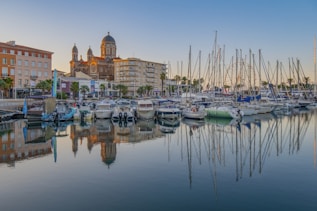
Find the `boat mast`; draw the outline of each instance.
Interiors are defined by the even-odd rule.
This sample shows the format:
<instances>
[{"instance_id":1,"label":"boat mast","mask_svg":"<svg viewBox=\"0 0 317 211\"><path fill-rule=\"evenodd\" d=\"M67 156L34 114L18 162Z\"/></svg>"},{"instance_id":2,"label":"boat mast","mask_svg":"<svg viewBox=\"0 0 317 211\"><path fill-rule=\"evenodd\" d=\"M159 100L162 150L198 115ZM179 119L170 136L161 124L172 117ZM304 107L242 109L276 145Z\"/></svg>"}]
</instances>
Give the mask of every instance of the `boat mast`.
<instances>
[{"instance_id":1,"label":"boat mast","mask_svg":"<svg viewBox=\"0 0 317 211\"><path fill-rule=\"evenodd\" d=\"M261 94L262 85L261 76L261 49L259 49L259 88Z\"/></svg>"},{"instance_id":2,"label":"boat mast","mask_svg":"<svg viewBox=\"0 0 317 211\"><path fill-rule=\"evenodd\" d=\"M191 44L190 46L189 52L189 56L188 71L188 75L187 78L188 76L187 80L191 83ZM190 91L188 90L192 88L188 86L191 86L189 85L191 84L187 83L187 92L186 93L187 93ZM186 94L186 98L187 98L187 94Z\"/></svg>"},{"instance_id":3,"label":"boat mast","mask_svg":"<svg viewBox=\"0 0 317 211\"><path fill-rule=\"evenodd\" d=\"M317 87L316 79L317 81L316 70L316 36L315 34L314 45L314 66L315 80L314 78L315 82L314 90L315 92L315 97L317 93L317 89L316 85Z\"/></svg>"},{"instance_id":4,"label":"boat mast","mask_svg":"<svg viewBox=\"0 0 317 211\"><path fill-rule=\"evenodd\" d=\"M200 74L201 70L201 49L199 52L199 80L198 78L199 82L199 87L198 91L200 94L201 90L201 78Z\"/></svg>"}]
</instances>

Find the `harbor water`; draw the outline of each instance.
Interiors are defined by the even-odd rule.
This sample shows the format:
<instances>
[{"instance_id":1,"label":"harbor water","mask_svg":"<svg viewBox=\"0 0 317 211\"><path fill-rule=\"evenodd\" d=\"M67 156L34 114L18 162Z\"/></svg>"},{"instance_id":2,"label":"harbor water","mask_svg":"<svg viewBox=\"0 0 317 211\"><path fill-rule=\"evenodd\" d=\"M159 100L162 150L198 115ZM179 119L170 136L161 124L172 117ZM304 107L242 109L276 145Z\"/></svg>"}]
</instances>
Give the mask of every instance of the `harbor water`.
<instances>
[{"instance_id":1,"label":"harbor water","mask_svg":"<svg viewBox=\"0 0 317 211\"><path fill-rule=\"evenodd\" d=\"M33 210L150 210L304 210L317 210L317 178L316 147L317 110L295 110L289 113L257 115L250 117L243 117L242 121L212 118L199 121L188 120L170 121L166 120L152 121L138 121L134 124L114 124L108 120L98 120L91 122L62 122L54 124L42 124L38 126L28 126L23 119L1 124L0 140L1 146L0 157L0 210Z\"/></svg>"}]
</instances>

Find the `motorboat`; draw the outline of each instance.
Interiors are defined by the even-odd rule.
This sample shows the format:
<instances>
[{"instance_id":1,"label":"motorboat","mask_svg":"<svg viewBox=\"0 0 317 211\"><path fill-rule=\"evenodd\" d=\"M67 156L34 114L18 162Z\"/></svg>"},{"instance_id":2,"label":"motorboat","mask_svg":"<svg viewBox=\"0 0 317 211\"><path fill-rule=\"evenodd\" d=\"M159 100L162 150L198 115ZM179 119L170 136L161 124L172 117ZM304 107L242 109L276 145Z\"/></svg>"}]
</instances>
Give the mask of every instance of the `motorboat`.
<instances>
[{"instance_id":1,"label":"motorboat","mask_svg":"<svg viewBox=\"0 0 317 211\"><path fill-rule=\"evenodd\" d=\"M150 100L139 100L137 103L136 112L138 120L139 119L153 119L153 118L155 114L155 110L153 104L154 103Z\"/></svg>"},{"instance_id":2,"label":"motorboat","mask_svg":"<svg viewBox=\"0 0 317 211\"><path fill-rule=\"evenodd\" d=\"M96 108L94 112L95 118L98 119L110 119L112 116L112 114L116 105L114 101L110 100L108 101L104 100L96 104Z\"/></svg>"},{"instance_id":3,"label":"motorboat","mask_svg":"<svg viewBox=\"0 0 317 211\"><path fill-rule=\"evenodd\" d=\"M135 118L134 111L129 102L130 101L119 101L118 103L117 101L117 106L115 107L111 118L113 122L123 121L126 122L134 122L135 120Z\"/></svg>"}]
</instances>

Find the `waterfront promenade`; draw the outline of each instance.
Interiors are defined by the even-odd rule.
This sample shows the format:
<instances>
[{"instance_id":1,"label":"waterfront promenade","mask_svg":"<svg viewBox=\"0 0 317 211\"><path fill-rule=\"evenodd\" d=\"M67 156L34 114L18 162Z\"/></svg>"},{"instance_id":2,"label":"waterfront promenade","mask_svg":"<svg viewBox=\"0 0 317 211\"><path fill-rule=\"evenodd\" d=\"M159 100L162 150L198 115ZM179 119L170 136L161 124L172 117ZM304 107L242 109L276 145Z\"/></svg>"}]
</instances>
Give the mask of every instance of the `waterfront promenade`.
<instances>
[{"instance_id":1,"label":"waterfront promenade","mask_svg":"<svg viewBox=\"0 0 317 211\"><path fill-rule=\"evenodd\" d=\"M21 110L21 107L22 109L24 103L24 99L0 99L0 110L5 110L12 111Z\"/></svg>"}]
</instances>

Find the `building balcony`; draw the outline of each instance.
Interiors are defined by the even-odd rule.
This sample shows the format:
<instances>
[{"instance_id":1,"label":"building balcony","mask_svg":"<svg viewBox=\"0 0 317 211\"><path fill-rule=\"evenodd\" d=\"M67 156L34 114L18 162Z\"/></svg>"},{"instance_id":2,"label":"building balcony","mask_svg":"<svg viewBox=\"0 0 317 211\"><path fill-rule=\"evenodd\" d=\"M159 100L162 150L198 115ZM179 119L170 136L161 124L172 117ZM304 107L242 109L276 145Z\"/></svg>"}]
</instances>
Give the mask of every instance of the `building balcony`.
<instances>
[{"instance_id":1,"label":"building balcony","mask_svg":"<svg viewBox=\"0 0 317 211\"><path fill-rule=\"evenodd\" d=\"M145 73L146 77L151 78L155 78L155 75L153 74L146 73L146 75Z\"/></svg>"},{"instance_id":2,"label":"building balcony","mask_svg":"<svg viewBox=\"0 0 317 211\"><path fill-rule=\"evenodd\" d=\"M153 79L146 79L146 82L149 83L155 83L155 80Z\"/></svg>"},{"instance_id":3,"label":"building balcony","mask_svg":"<svg viewBox=\"0 0 317 211\"><path fill-rule=\"evenodd\" d=\"M32 75L29 77L31 78L29 79L34 81L38 79L38 76L34 75Z\"/></svg>"},{"instance_id":4,"label":"building balcony","mask_svg":"<svg viewBox=\"0 0 317 211\"><path fill-rule=\"evenodd\" d=\"M147 68L146 71L148 73L155 73L155 69L153 68Z\"/></svg>"}]
</instances>

